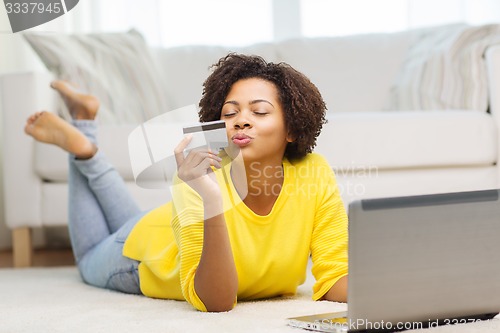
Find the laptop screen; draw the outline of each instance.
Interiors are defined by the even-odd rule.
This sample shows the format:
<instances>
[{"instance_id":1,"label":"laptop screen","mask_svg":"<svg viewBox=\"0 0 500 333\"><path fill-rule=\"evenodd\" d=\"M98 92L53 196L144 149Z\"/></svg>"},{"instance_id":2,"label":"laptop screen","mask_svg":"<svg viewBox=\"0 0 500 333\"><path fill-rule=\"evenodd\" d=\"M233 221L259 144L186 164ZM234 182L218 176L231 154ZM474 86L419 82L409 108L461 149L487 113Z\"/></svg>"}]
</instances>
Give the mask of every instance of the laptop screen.
<instances>
[{"instance_id":1,"label":"laptop screen","mask_svg":"<svg viewBox=\"0 0 500 333\"><path fill-rule=\"evenodd\" d=\"M349 321L365 322L358 329L365 329L369 325L383 321L395 324L402 322L428 322L438 319L464 317L500 312L500 206L498 190L479 191L356 201L349 206L349 260L348 311Z\"/></svg>"}]
</instances>

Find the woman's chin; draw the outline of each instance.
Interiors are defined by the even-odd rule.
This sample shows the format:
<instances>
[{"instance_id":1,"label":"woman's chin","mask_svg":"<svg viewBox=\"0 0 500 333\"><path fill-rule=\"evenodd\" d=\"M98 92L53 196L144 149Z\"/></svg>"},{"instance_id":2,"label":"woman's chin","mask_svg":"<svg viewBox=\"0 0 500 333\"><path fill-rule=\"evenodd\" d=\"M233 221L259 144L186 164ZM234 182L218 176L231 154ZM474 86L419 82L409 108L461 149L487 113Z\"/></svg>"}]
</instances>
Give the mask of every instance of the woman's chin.
<instances>
[{"instance_id":1,"label":"woman's chin","mask_svg":"<svg viewBox=\"0 0 500 333\"><path fill-rule=\"evenodd\" d=\"M234 160L240 153L240 147L239 147L231 142L230 141L228 147L224 148L224 149L226 153L230 158Z\"/></svg>"}]
</instances>

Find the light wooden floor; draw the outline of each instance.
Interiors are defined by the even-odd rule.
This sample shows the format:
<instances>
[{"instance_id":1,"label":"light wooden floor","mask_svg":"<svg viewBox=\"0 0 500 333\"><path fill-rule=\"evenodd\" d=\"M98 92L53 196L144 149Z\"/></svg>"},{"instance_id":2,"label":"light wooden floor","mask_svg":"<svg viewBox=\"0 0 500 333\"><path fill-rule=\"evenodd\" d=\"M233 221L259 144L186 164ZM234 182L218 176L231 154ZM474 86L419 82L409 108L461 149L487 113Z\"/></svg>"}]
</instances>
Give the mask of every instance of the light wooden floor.
<instances>
[{"instance_id":1,"label":"light wooden floor","mask_svg":"<svg viewBox=\"0 0 500 333\"><path fill-rule=\"evenodd\" d=\"M38 249L34 251L33 266L36 267L45 267L62 266L75 265L73 255L71 249ZM4 268L13 267L12 252L10 251L0 251L0 268Z\"/></svg>"}]
</instances>

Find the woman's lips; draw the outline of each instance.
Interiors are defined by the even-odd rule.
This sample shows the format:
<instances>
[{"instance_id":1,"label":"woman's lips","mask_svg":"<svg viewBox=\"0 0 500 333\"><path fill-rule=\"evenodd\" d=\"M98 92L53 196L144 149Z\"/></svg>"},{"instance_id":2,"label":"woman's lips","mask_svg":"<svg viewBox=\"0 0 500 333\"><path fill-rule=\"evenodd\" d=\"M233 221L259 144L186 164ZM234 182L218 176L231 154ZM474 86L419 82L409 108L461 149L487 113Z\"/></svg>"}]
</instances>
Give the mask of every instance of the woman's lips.
<instances>
[{"instance_id":1,"label":"woman's lips","mask_svg":"<svg viewBox=\"0 0 500 333\"><path fill-rule=\"evenodd\" d=\"M252 138L247 135L243 134L237 134L232 137L232 142L240 147L248 145L251 141Z\"/></svg>"}]
</instances>

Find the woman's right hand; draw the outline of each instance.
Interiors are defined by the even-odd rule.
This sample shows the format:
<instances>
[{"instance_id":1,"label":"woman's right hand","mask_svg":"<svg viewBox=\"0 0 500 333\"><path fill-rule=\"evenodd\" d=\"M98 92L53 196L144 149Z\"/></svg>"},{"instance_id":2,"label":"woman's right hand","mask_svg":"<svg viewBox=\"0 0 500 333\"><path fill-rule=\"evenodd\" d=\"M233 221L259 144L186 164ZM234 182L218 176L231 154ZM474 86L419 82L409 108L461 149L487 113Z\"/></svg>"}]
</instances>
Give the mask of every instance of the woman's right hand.
<instances>
[{"instance_id":1,"label":"woman's right hand","mask_svg":"<svg viewBox=\"0 0 500 333\"><path fill-rule=\"evenodd\" d=\"M184 150L192 139L192 135L190 135L183 138L183 139L174 150L178 173L178 177L185 182L199 194L204 201L214 199L220 199L221 191L211 167L221 168L220 162L223 160L216 153L211 151L207 148L198 148L190 150L186 157L184 154Z\"/></svg>"}]
</instances>

